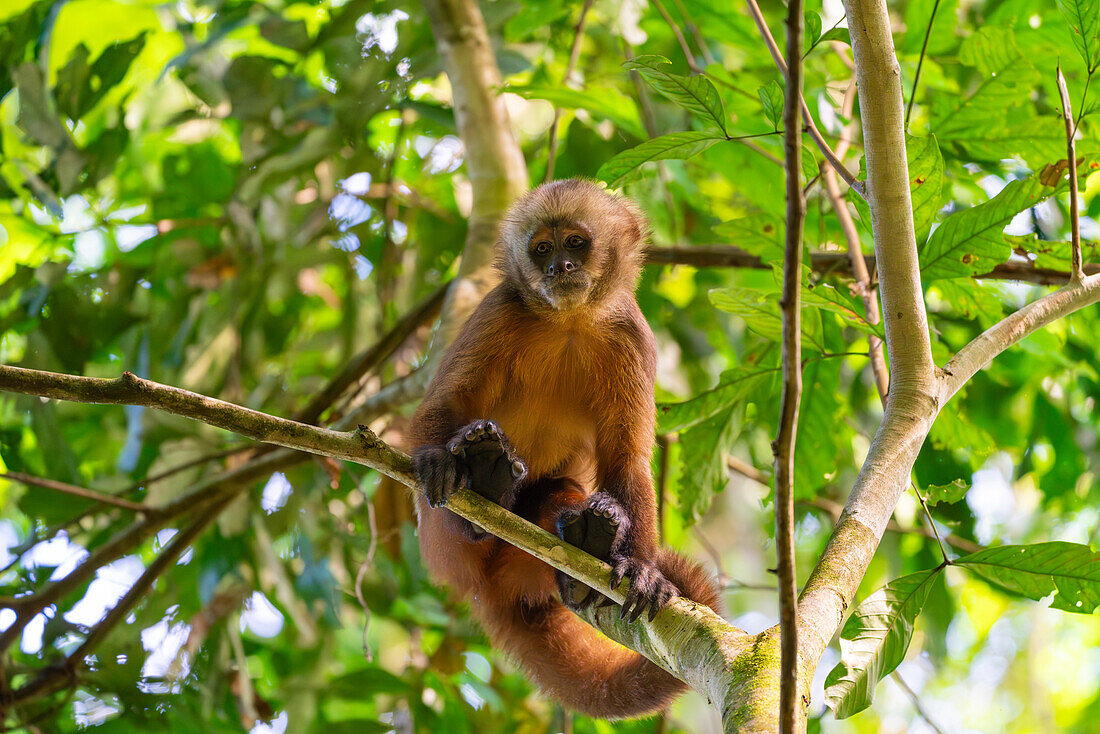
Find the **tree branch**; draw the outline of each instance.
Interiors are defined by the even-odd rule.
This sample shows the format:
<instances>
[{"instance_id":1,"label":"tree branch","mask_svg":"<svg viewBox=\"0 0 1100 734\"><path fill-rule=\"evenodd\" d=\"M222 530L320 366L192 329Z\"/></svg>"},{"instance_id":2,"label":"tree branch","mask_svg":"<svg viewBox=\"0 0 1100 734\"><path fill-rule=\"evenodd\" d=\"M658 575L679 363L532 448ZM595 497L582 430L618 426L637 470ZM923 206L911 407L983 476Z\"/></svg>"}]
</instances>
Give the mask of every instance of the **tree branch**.
<instances>
[{"instance_id":1,"label":"tree branch","mask_svg":"<svg viewBox=\"0 0 1100 734\"><path fill-rule=\"evenodd\" d=\"M802 113L807 130L811 137L830 165L852 189L862 196L865 196L865 184L857 179L843 164L824 138L816 126L809 108L799 91L799 97ZM748 6L750 14L755 22L766 45L779 69L788 79L788 87L790 84L787 64L767 25L766 20L756 0L748 0Z\"/></svg>"},{"instance_id":2,"label":"tree branch","mask_svg":"<svg viewBox=\"0 0 1100 734\"><path fill-rule=\"evenodd\" d=\"M495 279L491 264L498 222L512 202L528 188L528 176L525 159L512 131L509 117L499 93L502 79L483 16L476 0L425 0L424 4L452 90L456 127L466 149L465 162L472 188L472 205L466 239L458 274L447 297L439 340L442 345L448 344ZM429 359L439 360L442 349L434 349Z\"/></svg>"},{"instance_id":3,"label":"tree branch","mask_svg":"<svg viewBox=\"0 0 1100 734\"><path fill-rule=\"evenodd\" d=\"M868 173L868 201L870 205L887 341L892 367L890 395L883 418L842 515L819 562L806 585L801 601L803 654L817 661L833 636L862 579L902 492L908 487L911 469L939 407L915 239L904 141L902 91L885 0L845 0L852 39Z\"/></svg>"},{"instance_id":4,"label":"tree branch","mask_svg":"<svg viewBox=\"0 0 1100 734\"><path fill-rule=\"evenodd\" d=\"M802 385L801 346L801 301L802 243L805 202L801 181L801 143L800 106L802 86L802 0L789 0L787 19L787 84L783 111L786 173L786 238L784 259L783 290L780 306L782 318L782 353L783 383L777 439L774 446L776 487L775 505L781 644L781 666L779 716L780 731L786 734L795 731L803 717L799 706L797 588L795 565L794 519L794 460Z\"/></svg>"},{"instance_id":5,"label":"tree branch","mask_svg":"<svg viewBox=\"0 0 1100 734\"><path fill-rule=\"evenodd\" d=\"M1060 96L1065 128L1070 187L1071 260L1071 276L1074 281L1080 281L1084 275L1080 236L1079 207L1079 197L1077 171L1077 158L1075 150L1075 137L1076 129L1065 79L1059 66L1057 70L1057 84Z\"/></svg>"},{"instance_id":6,"label":"tree branch","mask_svg":"<svg viewBox=\"0 0 1100 734\"><path fill-rule=\"evenodd\" d=\"M699 245L690 247L672 246L651 246L646 251L646 263L652 265L688 265L694 267L733 267L753 269L768 269L772 266L756 256L730 245ZM999 265L986 274L975 276L976 279L1021 281L1042 285L1062 285L1070 282L1070 272L1035 267L1032 263L1009 261ZM857 279L849 254L832 252L815 252L810 255L811 270L819 275L847 279ZM1085 275L1100 273L1100 264L1085 265ZM864 261L869 271L874 271L876 267L876 258L864 256Z\"/></svg>"},{"instance_id":7,"label":"tree branch","mask_svg":"<svg viewBox=\"0 0 1100 734\"><path fill-rule=\"evenodd\" d=\"M410 487L417 488L410 458L381 441L363 426L351 433L316 427L260 413L240 406L139 378L127 373L115 380L77 376L0 366L0 389L78 402L116 404L127 401L188 417L276 445L357 463L374 469ZM594 620L602 629L620 640L628 637L638 645L636 649L678 677L705 690L718 684L700 678L700 670L712 671L731 665L735 655L743 651L747 637L706 608L677 597L651 623L646 618L627 626L605 614ZM271 466L296 456L287 452L272 452L261 461L246 465L235 487L223 478L161 508L150 510L149 515L98 548L72 573L32 597L18 609L22 618L32 607L39 610L89 578L90 573L156 532L168 517L204 512L191 527L197 534L234 495L246 477L252 478L274 470ZM465 489L452 495L447 508L593 588L609 589L610 567L514 514ZM9 696L5 703L22 702L55 690L55 679L50 685L33 681ZM26 624L14 623L0 636L0 648L11 644ZM618 587L603 593L620 604L630 584L625 580ZM710 660L709 667L699 666L697 658L681 655L681 645ZM157 574L170 564L163 554L155 565ZM106 619L122 615L117 606ZM191 542L191 535L184 535L179 542ZM80 649L89 652L87 639ZM146 573L155 573L153 564Z\"/></svg>"},{"instance_id":8,"label":"tree branch","mask_svg":"<svg viewBox=\"0 0 1100 734\"><path fill-rule=\"evenodd\" d=\"M37 477L18 472L0 473L0 477L26 485L85 499L105 505L112 506L140 513L147 511L147 507L139 503L133 502L117 496L49 479Z\"/></svg>"}]
</instances>

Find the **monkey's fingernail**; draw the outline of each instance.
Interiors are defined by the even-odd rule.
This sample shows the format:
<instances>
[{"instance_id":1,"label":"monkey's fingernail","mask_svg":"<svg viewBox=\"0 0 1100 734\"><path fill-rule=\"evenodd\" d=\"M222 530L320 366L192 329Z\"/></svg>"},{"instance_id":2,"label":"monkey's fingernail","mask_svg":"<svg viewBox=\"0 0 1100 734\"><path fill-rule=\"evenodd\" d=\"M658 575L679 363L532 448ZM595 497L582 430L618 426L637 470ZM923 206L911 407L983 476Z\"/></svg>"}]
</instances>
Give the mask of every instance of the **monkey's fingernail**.
<instances>
[{"instance_id":1,"label":"monkey's fingernail","mask_svg":"<svg viewBox=\"0 0 1100 734\"><path fill-rule=\"evenodd\" d=\"M652 623L655 619L660 608L655 604L650 607L650 611L647 619Z\"/></svg>"},{"instance_id":2,"label":"monkey's fingernail","mask_svg":"<svg viewBox=\"0 0 1100 734\"><path fill-rule=\"evenodd\" d=\"M462 453L462 447L460 443L455 443L450 446L450 452L454 455L458 455Z\"/></svg>"},{"instance_id":3,"label":"monkey's fingernail","mask_svg":"<svg viewBox=\"0 0 1100 734\"><path fill-rule=\"evenodd\" d=\"M512 462L511 469L513 476L518 479L526 472L526 468L523 462L517 459Z\"/></svg>"},{"instance_id":4,"label":"monkey's fingernail","mask_svg":"<svg viewBox=\"0 0 1100 734\"><path fill-rule=\"evenodd\" d=\"M471 441L475 439L477 435L477 429L472 429L465 434L465 438L467 441Z\"/></svg>"}]
</instances>

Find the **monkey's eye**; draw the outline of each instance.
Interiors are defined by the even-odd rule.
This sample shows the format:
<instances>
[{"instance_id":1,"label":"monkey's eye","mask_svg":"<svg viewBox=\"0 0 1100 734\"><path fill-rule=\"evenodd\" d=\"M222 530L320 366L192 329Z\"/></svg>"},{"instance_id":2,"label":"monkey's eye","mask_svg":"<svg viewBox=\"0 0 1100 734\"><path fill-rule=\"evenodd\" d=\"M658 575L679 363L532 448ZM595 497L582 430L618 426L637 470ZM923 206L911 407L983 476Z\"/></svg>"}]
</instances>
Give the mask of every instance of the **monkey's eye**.
<instances>
[{"instance_id":1,"label":"monkey's eye","mask_svg":"<svg viewBox=\"0 0 1100 734\"><path fill-rule=\"evenodd\" d=\"M571 235L566 242L566 247L570 249L576 249L582 247L586 244L585 240L579 235Z\"/></svg>"},{"instance_id":2,"label":"monkey's eye","mask_svg":"<svg viewBox=\"0 0 1100 734\"><path fill-rule=\"evenodd\" d=\"M537 243L534 249L535 253L539 255L546 255L551 251L552 247L550 243L546 241L541 241Z\"/></svg>"}]
</instances>

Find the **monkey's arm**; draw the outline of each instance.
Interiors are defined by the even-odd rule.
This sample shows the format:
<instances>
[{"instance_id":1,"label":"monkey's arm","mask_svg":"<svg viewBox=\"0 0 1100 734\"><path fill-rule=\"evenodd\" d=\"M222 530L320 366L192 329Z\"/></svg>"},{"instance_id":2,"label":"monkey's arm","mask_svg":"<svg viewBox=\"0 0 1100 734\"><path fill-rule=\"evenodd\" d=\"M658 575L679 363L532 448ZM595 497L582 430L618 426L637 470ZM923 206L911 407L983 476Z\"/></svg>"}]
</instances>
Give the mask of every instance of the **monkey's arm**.
<instances>
[{"instance_id":1,"label":"monkey's arm","mask_svg":"<svg viewBox=\"0 0 1100 734\"><path fill-rule=\"evenodd\" d=\"M500 341L494 337L508 317L508 300L496 289L489 294L464 326L458 337L447 351L423 401L416 412L410 432L410 446L415 470L431 507L444 504L452 492L459 488L470 488L497 503L510 508L514 487L526 474L526 465L514 452L498 425L485 418L503 389L506 359L500 352Z\"/></svg>"}]
</instances>

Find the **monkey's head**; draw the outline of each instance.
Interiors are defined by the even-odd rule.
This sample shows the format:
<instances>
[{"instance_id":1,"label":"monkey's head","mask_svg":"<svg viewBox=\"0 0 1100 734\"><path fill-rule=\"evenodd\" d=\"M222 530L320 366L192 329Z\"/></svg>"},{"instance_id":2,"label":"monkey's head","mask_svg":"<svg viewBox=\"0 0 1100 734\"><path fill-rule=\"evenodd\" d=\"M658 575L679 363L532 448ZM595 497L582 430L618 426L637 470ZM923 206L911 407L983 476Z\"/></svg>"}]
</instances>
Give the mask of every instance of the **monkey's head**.
<instances>
[{"instance_id":1,"label":"monkey's head","mask_svg":"<svg viewBox=\"0 0 1100 734\"><path fill-rule=\"evenodd\" d=\"M609 193L592 182L574 179L556 181L537 187L514 204L501 225L499 266L507 280L519 289L525 301L538 308L563 312L596 306L621 290L632 292L640 270L643 245L649 233L645 217L632 202Z\"/></svg>"}]
</instances>

